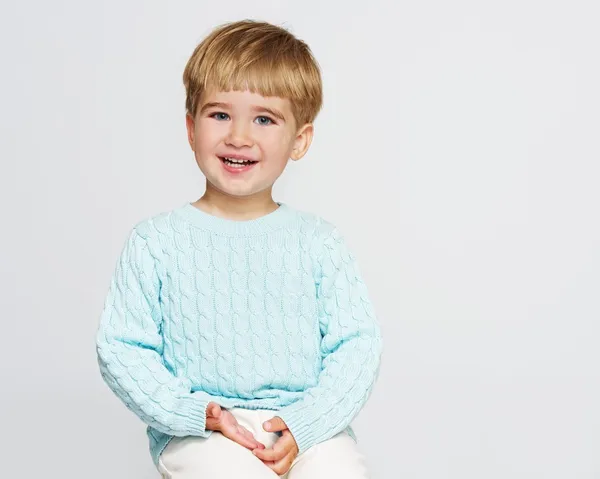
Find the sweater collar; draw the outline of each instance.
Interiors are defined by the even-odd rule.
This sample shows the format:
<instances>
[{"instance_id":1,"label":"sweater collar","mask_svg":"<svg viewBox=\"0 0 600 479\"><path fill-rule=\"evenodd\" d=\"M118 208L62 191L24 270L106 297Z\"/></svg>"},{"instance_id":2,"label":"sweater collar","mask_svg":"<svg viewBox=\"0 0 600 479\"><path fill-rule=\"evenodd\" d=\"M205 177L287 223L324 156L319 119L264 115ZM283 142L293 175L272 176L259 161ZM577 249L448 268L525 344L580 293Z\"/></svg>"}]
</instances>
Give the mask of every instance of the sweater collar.
<instances>
[{"instance_id":1,"label":"sweater collar","mask_svg":"<svg viewBox=\"0 0 600 479\"><path fill-rule=\"evenodd\" d=\"M278 208L272 212L255 219L249 220L233 220L220 217L207 213L188 203L176 210L177 214L196 227L219 234L230 236L254 236L270 232L279 229L289 223L294 218L293 209L281 202L277 202Z\"/></svg>"}]
</instances>

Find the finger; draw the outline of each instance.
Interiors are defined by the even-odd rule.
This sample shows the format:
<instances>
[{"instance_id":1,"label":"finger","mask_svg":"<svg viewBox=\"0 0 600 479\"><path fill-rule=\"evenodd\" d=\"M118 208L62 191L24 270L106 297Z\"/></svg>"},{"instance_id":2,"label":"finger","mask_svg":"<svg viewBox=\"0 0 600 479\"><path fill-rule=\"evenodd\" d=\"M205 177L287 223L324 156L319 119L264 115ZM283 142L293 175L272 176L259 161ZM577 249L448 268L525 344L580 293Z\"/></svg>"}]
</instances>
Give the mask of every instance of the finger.
<instances>
[{"instance_id":1,"label":"finger","mask_svg":"<svg viewBox=\"0 0 600 479\"><path fill-rule=\"evenodd\" d=\"M270 463L266 463L267 466L277 474L281 476L287 473L291 467L296 456L296 451L292 450L285 457L278 461Z\"/></svg>"},{"instance_id":2,"label":"finger","mask_svg":"<svg viewBox=\"0 0 600 479\"><path fill-rule=\"evenodd\" d=\"M252 450L259 450L264 449L264 445L258 442L254 437L250 431L241 426L238 425L233 428L229 428L224 431L226 432L221 431L224 436L246 448Z\"/></svg>"},{"instance_id":3,"label":"finger","mask_svg":"<svg viewBox=\"0 0 600 479\"><path fill-rule=\"evenodd\" d=\"M287 451L282 451L271 449L272 448L266 449L259 449L257 448L253 450L254 455L267 464L276 462L280 460L285 456Z\"/></svg>"},{"instance_id":4,"label":"finger","mask_svg":"<svg viewBox=\"0 0 600 479\"><path fill-rule=\"evenodd\" d=\"M280 417L276 416L270 420L264 423L263 426L264 430L268 432L275 432L282 431L288 428L286 424Z\"/></svg>"},{"instance_id":5,"label":"finger","mask_svg":"<svg viewBox=\"0 0 600 479\"><path fill-rule=\"evenodd\" d=\"M265 445L259 442L249 430L242 426L240 426L241 432L245 437L249 439L254 441L257 445L256 447L260 449L265 449Z\"/></svg>"},{"instance_id":6,"label":"finger","mask_svg":"<svg viewBox=\"0 0 600 479\"><path fill-rule=\"evenodd\" d=\"M243 436L247 440L252 442L258 447L262 444L258 442L254 436L249 430L242 426L238 425L238 433Z\"/></svg>"},{"instance_id":7,"label":"finger","mask_svg":"<svg viewBox=\"0 0 600 479\"><path fill-rule=\"evenodd\" d=\"M238 424L236 429L237 430L236 436L238 437L241 444L250 449L257 448L259 443L255 439L253 434L244 427Z\"/></svg>"},{"instance_id":8,"label":"finger","mask_svg":"<svg viewBox=\"0 0 600 479\"><path fill-rule=\"evenodd\" d=\"M222 411L221 407L217 404L211 402L207 407L205 425L205 429L209 430L213 430L217 431L221 429L221 425Z\"/></svg>"},{"instance_id":9,"label":"finger","mask_svg":"<svg viewBox=\"0 0 600 479\"><path fill-rule=\"evenodd\" d=\"M276 462L280 460L286 456L293 448L295 443L289 441L289 438L281 437L275 443L272 448L261 450L257 449L252 452L260 459L265 462Z\"/></svg>"},{"instance_id":10,"label":"finger","mask_svg":"<svg viewBox=\"0 0 600 479\"><path fill-rule=\"evenodd\" d=\"M258 450L258 443L253 439L248 438L243 434L237 431L232 431L228 432L222 432L223 435L229 439L248 449L253 450Z\"/></svg>"},{"instance_id":11,"label":"finger","mask_svg":"<svg viewBox=\"0 0 600 479\"><path fill-rule=\"evenodd\" d=\"M288 454L289 450L283 450L271 448L262 450L260 449L254 449L253 451L254 455L266 463L272 462L276 462L280 460Z\"/></svg>"},{"instance_id":12,"label":"finger","mask_svg":"<svg viewBox=\"0 0 600 479\"><path fill-rule=\"evenodd\" d=\"M221 408L218 404L214 403L210 403L207 409L207 415L212 417L216 419L219 419L221 415Z\"/></svg>"}]
</instances>

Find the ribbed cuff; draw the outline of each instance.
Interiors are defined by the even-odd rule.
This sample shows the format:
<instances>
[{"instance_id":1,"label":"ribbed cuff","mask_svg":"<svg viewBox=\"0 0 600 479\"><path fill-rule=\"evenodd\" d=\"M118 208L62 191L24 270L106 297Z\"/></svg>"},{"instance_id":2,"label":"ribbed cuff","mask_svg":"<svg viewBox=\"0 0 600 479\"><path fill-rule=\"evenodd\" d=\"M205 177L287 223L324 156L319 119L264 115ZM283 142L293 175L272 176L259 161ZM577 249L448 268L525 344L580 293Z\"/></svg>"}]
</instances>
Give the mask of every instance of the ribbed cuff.
<instances>
[{"instance_id":1,"label":"ribbed cuff","mask_svg":"<svg viewBox=\"0 0 600 479\"><path fill-rule=\"evenodd\" d=\"M313 433L314 429L314 421L306 415L305 409L289 410L288 412L285 408L277 412L277 415L283 419L296 441L300 455L315 444L316 440Z\"/></svg>"},{"instance_id":2,"label":"ribbed cuff","mask_svg":"<svg viewBox=\"0 0 600 479\"><path fill-rule=\"evenodd\" d=\"M206 437L211 433L206 430L206 410L211 398L207 395L195 393L188 397L181 398L181 410L180 425L174 429L182 431L183 435L188 435Z\"/></svg>"}]
</instances>

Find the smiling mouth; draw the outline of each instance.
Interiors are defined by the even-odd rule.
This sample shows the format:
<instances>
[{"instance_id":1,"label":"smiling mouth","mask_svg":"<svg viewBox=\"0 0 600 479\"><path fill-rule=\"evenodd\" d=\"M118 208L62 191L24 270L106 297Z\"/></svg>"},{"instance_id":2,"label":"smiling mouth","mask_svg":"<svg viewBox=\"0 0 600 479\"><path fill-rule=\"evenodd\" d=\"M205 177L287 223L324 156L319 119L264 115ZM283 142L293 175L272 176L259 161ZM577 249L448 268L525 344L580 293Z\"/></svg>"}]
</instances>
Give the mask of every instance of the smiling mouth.
<instances>
[{"instance_id":1,"label":"smiling mouth","mask_svg":"<svg viewBox=\"0 0 600 479\"><path fill-rule=\"evenodd\" d=\"M253 165L257 163L257 161L243 159L239 159L226 157L219 157L220 160L225 164L231 167L238 168L242 168L248 166Z\"/></svg>"}]
</instances>

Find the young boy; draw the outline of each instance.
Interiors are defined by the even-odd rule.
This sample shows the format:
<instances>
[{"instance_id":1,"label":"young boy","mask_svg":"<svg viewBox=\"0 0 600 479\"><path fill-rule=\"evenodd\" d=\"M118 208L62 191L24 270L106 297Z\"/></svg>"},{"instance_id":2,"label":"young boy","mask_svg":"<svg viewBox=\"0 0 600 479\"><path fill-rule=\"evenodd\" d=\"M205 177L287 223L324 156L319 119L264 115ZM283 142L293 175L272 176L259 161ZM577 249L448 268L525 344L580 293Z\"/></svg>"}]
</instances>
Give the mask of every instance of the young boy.
<instances>
[{"instance_id":1,"label":"young boy","mask_svg":"<svg viewBox=\"0 0 600 479\"><path fill-rule=\"evenodd\" d=\"M180 479L261 478L317 479L322 478L364 479L368 477L363 456L358 451L350 423L366 402L378 374L382 345L380 330L355 261L336 228L320 218L272 200L272 187L289 160L301 160L312 141L314 120L322 105L322 89L320 71L307 45L282 28L266 23L243 21L217 28L196 48L184 71L188 139L199 167L206 178L206 190L201 199L143 221L131 231L114 273L97 334L97 350L102 377L113 391L147 426L153 461L164 478Z\"/></svg>"}]
</instances>

